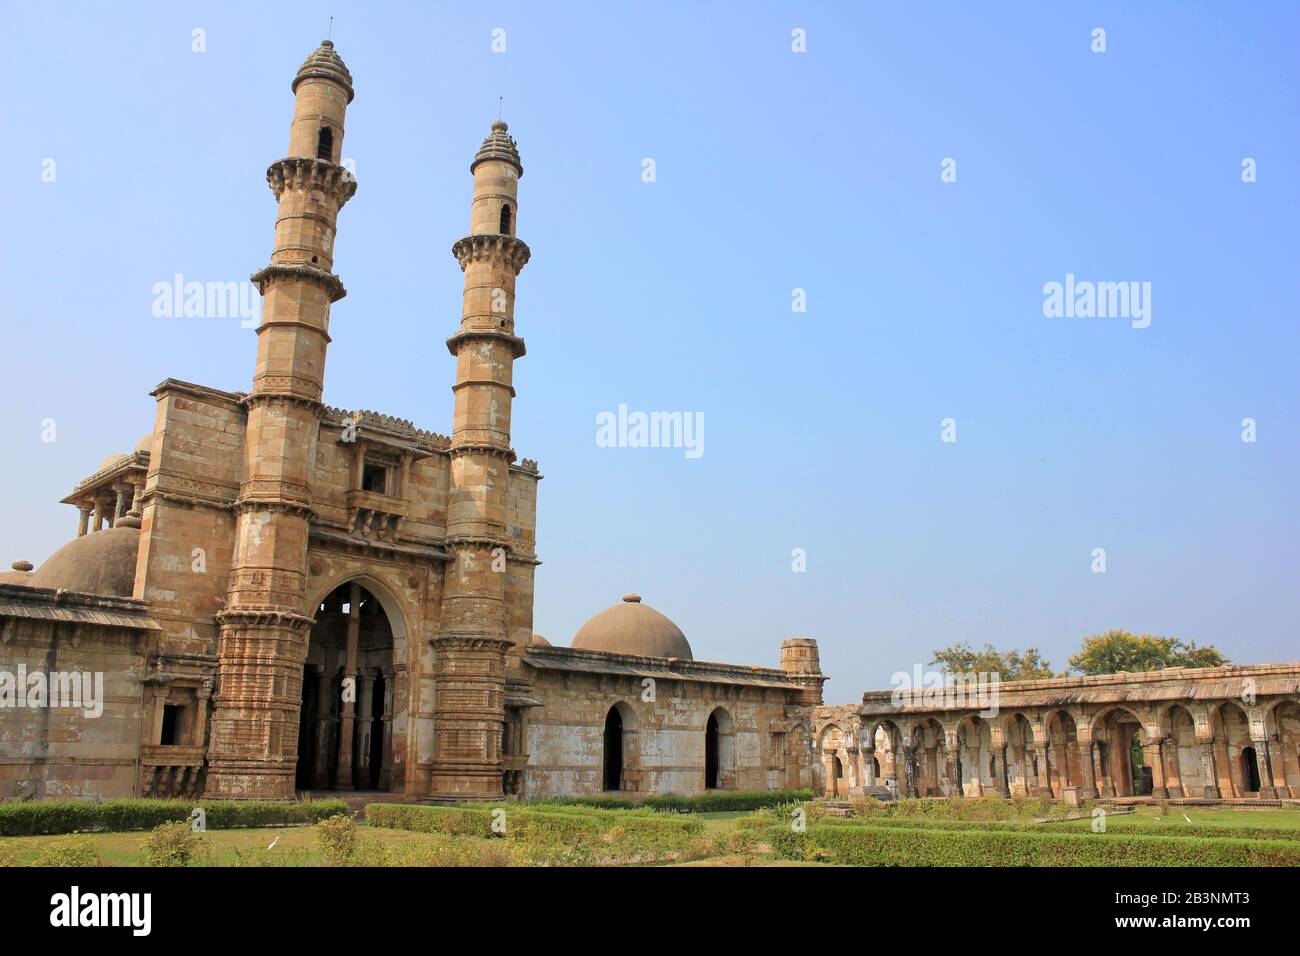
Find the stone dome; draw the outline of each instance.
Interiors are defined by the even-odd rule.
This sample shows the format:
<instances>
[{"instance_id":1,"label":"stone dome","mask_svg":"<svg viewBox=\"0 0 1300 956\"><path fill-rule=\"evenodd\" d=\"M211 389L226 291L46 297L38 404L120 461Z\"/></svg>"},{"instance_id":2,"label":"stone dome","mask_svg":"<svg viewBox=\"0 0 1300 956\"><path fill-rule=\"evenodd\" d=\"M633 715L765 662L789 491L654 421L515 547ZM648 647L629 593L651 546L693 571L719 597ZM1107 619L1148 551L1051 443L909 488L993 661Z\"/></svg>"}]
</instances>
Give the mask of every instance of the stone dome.
<instances>
[{"instance_id":1,"label":"stone dome","mask_svg":"<svg viewBox=\"0 0 1300 956\"><path fill-rule=\"evenodd\" d=\"M123 453L116 453L108 456L100 463L96 470L96 473L103 471L125 460L128 456Z\"/></svg>"},{"instance_id":2,"label":"stone dome","mask_svg":"<svg viewBox=\"0 0 1300 956\"><path fill-rule=\"evenodd\" d=\"M531 635L530 644L538 646L548 647L552 646L549 641L545 639L542 635L535 633Z\"/></svg>"},{"instance_id":3,"label":"stone dome","mask_svg":"<svg viewBox=\"0 0 1300 956\"><path fill-rule=\"evenodd\" d=\"M471 174L480 163L491 160L496 160L506 162L514 166L519 176L523 176L523 168L515 140L508 133L508 124L499 119L493 122L490 133L483 141L470 167Z\"/></svg>"},{"instance_id":4,"label":"stone dome","mask_svg":"<svg viewBox=\"0 0 1300 956\"><path fill-rule=\"evenodd\" d=\"M34 572L25 583L29 586L111 596L129 597L133 595L140 535L139 528L118 526L77 537L59 549Z\"/></svg>"},{"instance_id":5,"label":"stone dome","mask_svg":"<svg viewBox=\"0 0 1300 956\"><path fill-rule=\"evenodd\" d=\"M146 453L150 453L153 446L154 434L152 431L143 435L137 442L134 447L134 452L138 453L142 452Z\"/></svg>"},{"instance_id":6,"label":"stone dome","mask_svg":"<svg viewBox=\"0 0 1300 956\"><path fill-rule=\"evenodd\" d=\"M330 40L325 40L304 62L297 73L290 89L296 93L298 85L307 78L327 78L339 84L346 90L348 104L355 96L352 84L352 76Z\"/></svg>"},{"instance_id":7,"label":"stone dome","mask_svg":"<svg viewBox=\"0 0 1300 956\"><path fill-rule=\"evenodd\" d=\"M599 613L586 622L575 635L571 646L576 649L661 658L675 658L683 660L694 660L692 650L683 633L673 622L661 613L642 603L639 595L627 594L621 603Z\"/></svg>"}]
</instances>

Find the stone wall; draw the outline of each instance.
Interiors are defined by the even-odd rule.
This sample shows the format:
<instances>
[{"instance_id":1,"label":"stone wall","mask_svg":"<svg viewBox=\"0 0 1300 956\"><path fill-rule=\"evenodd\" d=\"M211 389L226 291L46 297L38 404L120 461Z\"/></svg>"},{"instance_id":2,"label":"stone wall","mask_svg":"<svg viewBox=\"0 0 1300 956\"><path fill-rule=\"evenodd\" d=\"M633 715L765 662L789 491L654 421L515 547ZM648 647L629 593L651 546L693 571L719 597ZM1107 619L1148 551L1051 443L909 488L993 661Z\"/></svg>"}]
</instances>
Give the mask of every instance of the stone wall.
<instances>
[{"instance_id":1,"label":"stone wall","mask_svg":"<svg viewBox=\"0 0 1300 956\"><path fill-rule=\"evenodd\" d=\"M137 602L64 594L58 598L50 590L0 587L0 800L131 797L136 794L141 740L145 729L142 711L147 649L152 637ZM90 692L79 707L56 707L60 697L50 697L57 675L90 675L91 684L81 686ZM48 688L45 698L33 696L31 679L39 673ZM46 618L27 617L32 613L50 616Z\"/></svg>"},{"instance_id":2,"label":"stone wall","mask_svg":"<svg viewBox=\"0 0 1300 956\"><path fill-rule=\"evenodd\" d=\"M867 692L859 709L819 709L816 716L825 792L856 793L884 785L905 796L1042 796L1070 801L1095 798L1300 799L1300 663L1190 669L1001 683L993 706L983 708L939 687L917 699L898 701L890 690ZM832 789L829 770L837 759L845 768L844 781Z\"/></svg>"},{"instance_id":3,"label":"stone wall","mask_svg":"<svg viewBox=\"0 0 1300 956\"><path fill-rule=\"evenodd\" d=\"M624 729L623 790L629 794L700 794L706 792L705 766L706 728L711 713L717 715L719 727L718 789L746 791L813 786L808 718L812 708L792 702L801 691L658 677L653 683L654 700L645 700L646 678L637 674L588 673L548 669L536 671L535 689L545 706L529 709L526 719L528 761L525 794L529 799L592 794L604 792L603 770L606 720L611 708L618 707ZM648 660L615 655L590 655L616 661Z\"/></svg>"}]
</instances>

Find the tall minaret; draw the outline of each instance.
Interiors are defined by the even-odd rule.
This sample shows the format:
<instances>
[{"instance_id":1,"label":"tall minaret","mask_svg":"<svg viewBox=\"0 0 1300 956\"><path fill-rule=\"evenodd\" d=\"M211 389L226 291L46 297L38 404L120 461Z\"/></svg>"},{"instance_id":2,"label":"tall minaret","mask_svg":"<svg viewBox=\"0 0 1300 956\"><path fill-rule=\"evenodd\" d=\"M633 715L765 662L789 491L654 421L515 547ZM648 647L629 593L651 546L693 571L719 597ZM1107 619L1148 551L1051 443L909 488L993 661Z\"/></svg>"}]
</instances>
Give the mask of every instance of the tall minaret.
<instances>
[{"instance_id":1,"label":"tall minaret","mask_svg":"<svg viewBox=\"0 0 1300 956\"><path fill-rule=\"evenodd\" d=\"M271 263L252 277L264 298L252 390L245 400L247 412L243 476L236 506L235 550L225 609L219 613L219 685L214 698L206 794L234 798L284 798L293 796L302 677L311 615L304 606L309 522L312 512L312 478L319 428L330 306L346 293L332 269L336 217L356 188L356 180L340 164L346 107L354 97L351 75L328 39L301 66L291 86L296 98L287 157L271 165L266 178L279 203Z\"/></svg>"},{"instance_id":2,"label":"tall minaret","mask_svg":"<svg viewBox=\"0 0 1300 956\"><path fill-rule=\"evenodd\" d=\"M502 736L507 652L512 645L507 635L506 572L511 545L506 524L511 464L516 456L510 446L513 361L524 354L524 341L514 334L515 280L530 255L528 247L516 237L518 180L524 172L516 146L504 121L496 120L470 166L473 177L470 234L453 245L453 251L465 275L460 329L446 343L457 360L446 544L455 560L446 566L439 636L435 640L436 682L434 767L431 781L433 794L490 798L502 795Z\"/></svg>"}]
</instances>

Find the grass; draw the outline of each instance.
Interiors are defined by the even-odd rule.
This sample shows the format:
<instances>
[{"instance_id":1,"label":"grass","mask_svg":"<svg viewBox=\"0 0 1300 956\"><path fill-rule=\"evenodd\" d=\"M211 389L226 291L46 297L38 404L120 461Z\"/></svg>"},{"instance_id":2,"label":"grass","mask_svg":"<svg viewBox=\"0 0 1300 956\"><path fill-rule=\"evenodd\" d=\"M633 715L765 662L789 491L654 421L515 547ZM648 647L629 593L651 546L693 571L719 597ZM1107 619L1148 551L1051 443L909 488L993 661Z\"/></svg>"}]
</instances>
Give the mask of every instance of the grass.
<instances>
[{"instance_id":1,"label":"grass","mask_svg":"<svg viewBox=\"0 0 1300 956\"><path fill-rule=\"evenodd\" d=\"M1270 830L1278 840L1283 832L1294 832L1300 841L1300 808L1241 809L1218 807L1169 807L1166 815L1155 806L1140 806L1133 815L1107 815L1107 833L1151 839L1201 837L1207 840L1228 840L1234 836L1253 839ZM199 859L200 865L222 866L259 865L306 866L328 865L321 855L317 832L311 825L206 831ZM42 836L0 837L0 865L29 865L60 842L93 847L106 866L142 866L147 831ZM825 865L814 862L776 859L768 842L740 849L727 842L741 830L737 822L756 815L745 811L693 813L713 847L700 858L683 861L678 865L732 867L736 866ZM447 836L360 824L357 829L363 840L385 848L402 851L405 859L420 859L426 849L430 855L447 844ZM918 830L939 833L947 821L941 816L926 817L907 816L896 822ZM1090 831L1091 820L1053 822L1034 829L1075 834ZM1000 824L1022 826L1028 821L1021 818L1008 821L965 821L960 826L982 832L998 831ZM454 839L469 847L501 844L496 840L463 835ZM889 825L879 818L860 823Z\"/></svg>"},{"instance_id":2,"label":"grass","mask_svg":"<svg viewBox=\"0 0 1300 956\"><path fill-rule=\"evenodd\" d=\"M320 854L315 829L308 826L229 830L211 830L204 834L208 849L204 865L235 866L255 855L270 865L307 866L326 865ZM106 866L143 866L142 848L150 834L140 832L0 838L0 854L13 853L8 865L31 865L43 849L65 840L87 841L99 851ZM432 850L445 841L432 835L360 825L358 829L368 838L388 847L425 847ZM275 849L266 849L275 840Z\"/></svg>"}]
</instances>

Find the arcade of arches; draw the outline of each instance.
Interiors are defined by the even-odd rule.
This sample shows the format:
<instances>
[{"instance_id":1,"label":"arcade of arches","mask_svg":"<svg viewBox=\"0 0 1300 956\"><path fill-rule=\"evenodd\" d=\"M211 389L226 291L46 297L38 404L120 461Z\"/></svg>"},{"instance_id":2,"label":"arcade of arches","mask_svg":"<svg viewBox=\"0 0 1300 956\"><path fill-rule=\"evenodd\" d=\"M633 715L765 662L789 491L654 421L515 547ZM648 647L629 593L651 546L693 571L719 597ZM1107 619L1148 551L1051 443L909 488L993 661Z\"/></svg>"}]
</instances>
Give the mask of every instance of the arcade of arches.
<instances>
[{"instance_id":1,"label":"arcade of arches","mask_svg":"<svg viewBox=\"0 0 1300 956\"><path fill-rule=\"evenodd\" d=\"M1065 678L1000 684L996 708L981 712L970 706L894 706L890 691L867 692L861 706L816 708L814 714L824 793L829 796L1042 796L1074 802L1092 798L1257 799L1300 799L1300 665L1285 664Z\"/></svg>"}]
</instances>

